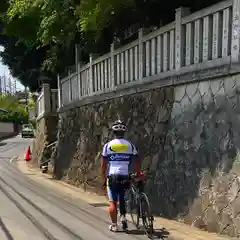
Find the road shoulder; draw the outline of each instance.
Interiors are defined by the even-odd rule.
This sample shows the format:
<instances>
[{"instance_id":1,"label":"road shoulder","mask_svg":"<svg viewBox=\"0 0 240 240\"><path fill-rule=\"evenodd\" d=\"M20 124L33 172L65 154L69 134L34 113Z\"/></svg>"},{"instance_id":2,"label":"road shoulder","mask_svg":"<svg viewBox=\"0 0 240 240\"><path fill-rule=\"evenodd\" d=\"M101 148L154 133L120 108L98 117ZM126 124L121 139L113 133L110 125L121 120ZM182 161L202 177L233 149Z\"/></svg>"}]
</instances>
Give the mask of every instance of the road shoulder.
<instances>
[{"instance_id":1,"label":"road shoulder","mask_svg":"<svg viewBox=\"0 0 240 240\"><path fill-rule=\"evenodd\" d=\"M107 205L107 198L104 196L100 196L91 192L86 192L82 189L68 184L62 181L57 180L53 180L51 176L46 174L42 174L38 169L30 167L23 159L21 156L15 163L18 169L25 175L31 179L41 184L50 186L54 188L64 194L74 199L79 199L86 202L92 206L97 205L102 205L101 209L107 210L106 203ZM225 240L234 239L229 237L220 236L214 233L209 233L182 223L158 217L155 220L156 229L163 227L170 232L171 239L182 240L205 240L209 238L213 240ZM170 236L169 238L164 238L170 240Z\"/></svg>"}]
</instances>

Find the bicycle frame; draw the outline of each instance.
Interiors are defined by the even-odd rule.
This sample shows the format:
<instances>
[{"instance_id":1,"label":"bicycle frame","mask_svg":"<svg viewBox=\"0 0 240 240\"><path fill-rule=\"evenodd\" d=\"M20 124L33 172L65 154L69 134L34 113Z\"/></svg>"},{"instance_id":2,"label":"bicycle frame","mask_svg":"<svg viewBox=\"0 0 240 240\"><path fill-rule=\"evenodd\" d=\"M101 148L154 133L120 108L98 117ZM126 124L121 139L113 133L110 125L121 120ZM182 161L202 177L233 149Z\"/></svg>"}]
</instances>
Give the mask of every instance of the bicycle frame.
<instances>
[{"instance_id":1,"label":"bicycle frame","mask_svg":"<svg viewBox=\"0 0 240 240\"><path fill-rule=\"evenodd\" d=\"M138 181L137 186L135 184L131 183L131 187L130 188L133 194L135 203L136 203L138 213L137 211L137 213L141 219L142 217L142 211L140 201L140 196L143 191L143 186L138 186L141 184L143 184L139 182Z\"/></svg>"},{"instance_id":2,"label":"bicycle frame","mask_svg":"<svg viewBox=\"0 0 240 240\"><path fill-rule=\"evenodd\" d=\"M154 231L153 224L154 219L151 213L151 209L149 201L147 196L144 192L144 182L140 180L141 181L135 181L135 183L133 178L132 181L131 180L129 191L131 191L131 200L133 204L134 202L136 212L131 212L132 220L134 221L134 225L139 229L140 228L139 223L140 223L139 220L142 219L143 226L146 233L148 237L151 236L153 236ZM148 207L148 211L149 211L147 215L145 213L142 204L142 200L145 199L144 201L146 201ZM133 215L137 214L137 219L135 222L133 219ZM149 220L149 225L148 223ZM149 214L150 212L150 216Z\"/></svg>"}]
</instances>

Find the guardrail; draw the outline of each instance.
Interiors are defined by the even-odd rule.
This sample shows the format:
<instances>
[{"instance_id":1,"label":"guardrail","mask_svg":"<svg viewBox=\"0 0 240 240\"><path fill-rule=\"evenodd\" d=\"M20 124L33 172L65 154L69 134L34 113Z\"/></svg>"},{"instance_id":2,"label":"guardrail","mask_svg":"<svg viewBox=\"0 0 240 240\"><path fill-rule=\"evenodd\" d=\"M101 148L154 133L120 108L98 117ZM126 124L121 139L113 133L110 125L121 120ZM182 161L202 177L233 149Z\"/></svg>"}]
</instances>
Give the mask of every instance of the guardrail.
<instances>
[{"instance_id":1,"label":"guardrail","mask_svg":"<svg viewBox=\"0 0 240 240\"><path fill-rule=\"evenodd\" d=\"M96 59L91 54L89 63L83 66L77 63L77 71L64 78L59 80L60 95L61 107L70 103L88 96L97 95L104 92L113 91L117 86L127 84L134 82L142 82L156 75L160 80L165 73L174 74L180 69L195 66L200 69L202 64L208 62L211 67L221 59L233 62L238 62L240 45L240 18L239 14L240 10L240 0L228 0L189 15L189 9L185 8L180 8L176 10L175 21L155 31L145 34L144 30L140 28L138 39L125 46L115 49L112 43L110 52Z\"/></svg>"}]
</instances>

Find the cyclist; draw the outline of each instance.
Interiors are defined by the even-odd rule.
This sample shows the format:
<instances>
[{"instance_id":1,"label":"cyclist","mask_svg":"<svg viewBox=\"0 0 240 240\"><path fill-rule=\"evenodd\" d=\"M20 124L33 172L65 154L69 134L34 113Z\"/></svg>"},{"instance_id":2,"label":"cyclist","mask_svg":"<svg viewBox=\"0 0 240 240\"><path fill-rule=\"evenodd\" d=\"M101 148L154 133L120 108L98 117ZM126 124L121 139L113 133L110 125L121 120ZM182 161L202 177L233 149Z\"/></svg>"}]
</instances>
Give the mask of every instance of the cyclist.
<instances>
[{"instance_id":1,"label":"cyclist","mask_svg":"<svg viewBox=\"0 0 240 240\"><path fill-rule=\"evenodd\" d=\"M104 145L102 154L101 165L104 184L107 188L107 192L109 200L109 213L112 223L109 227L109 231L117 232L119 229L117 223L117 201L119 201L120 214L121 224L122 230L127 230L128 227L126 217L125 196L125 192L129 186L129 163L135 162L136 173L140 173L140 163L137 151L135 146L128 140L124 139L124 135L127 130L127 127L125 123L119 120L118 120L113 123L112 128L115 138L109 142Z\"/></svg>"}]
</instances>

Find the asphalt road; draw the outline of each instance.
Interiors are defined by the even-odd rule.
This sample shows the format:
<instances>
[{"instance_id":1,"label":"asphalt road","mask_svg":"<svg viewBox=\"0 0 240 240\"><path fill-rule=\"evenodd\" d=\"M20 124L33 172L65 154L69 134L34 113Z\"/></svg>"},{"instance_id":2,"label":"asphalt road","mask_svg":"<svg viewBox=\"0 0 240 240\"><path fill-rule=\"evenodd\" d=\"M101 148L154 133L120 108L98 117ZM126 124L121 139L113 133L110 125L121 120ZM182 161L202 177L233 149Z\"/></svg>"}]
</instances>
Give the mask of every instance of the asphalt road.
<instances>
[{"instance_id":1,"label":"asphalt road","mask_svg":"<svg viewBox=\"0 0 240 240\"><path fill-rule=\"evenodd\" d=\"M134 230L127 233L113 233L108 230L109 220L106 211L88 204L86 202L73 199L63 194L58 190L50 186L44 185L33 180L22 174L16 167L13 160L15 156L20 154L30 145L32 140L26 139L21 139L19 135L18 137L6 140L0 143L0 239L33 240L95 240L120 240L123 238L126 240L136 240L147 239L147 237L138 233ZM134 228L130 224L130 230Z\"/></svg>"}]
</instances>

